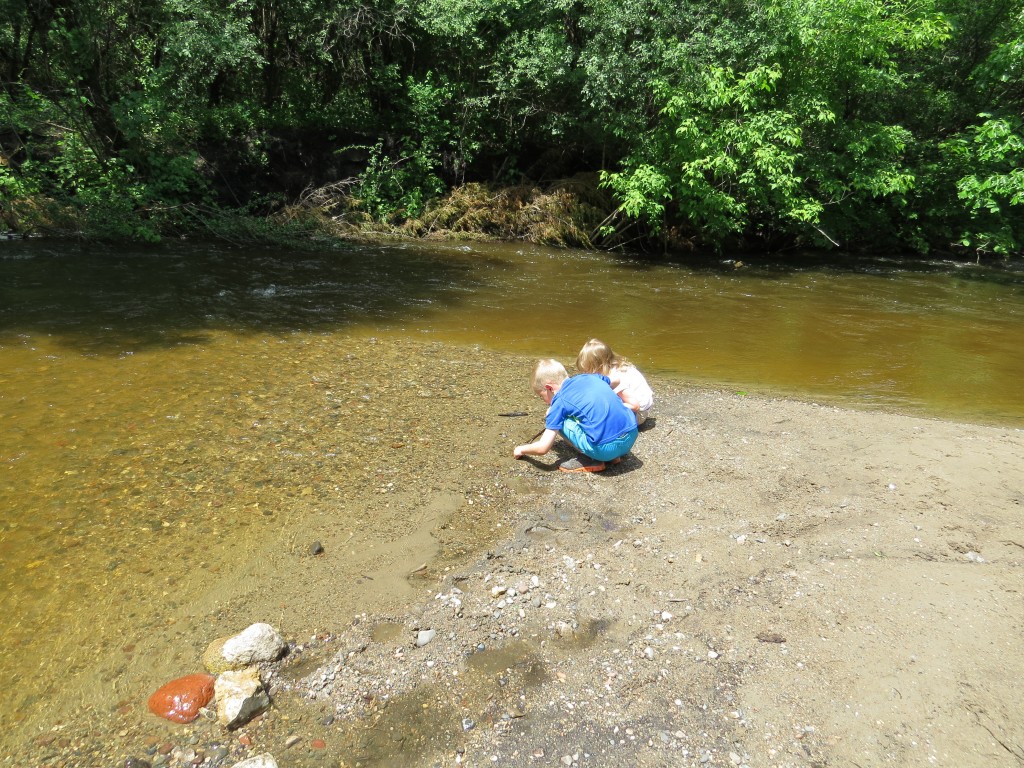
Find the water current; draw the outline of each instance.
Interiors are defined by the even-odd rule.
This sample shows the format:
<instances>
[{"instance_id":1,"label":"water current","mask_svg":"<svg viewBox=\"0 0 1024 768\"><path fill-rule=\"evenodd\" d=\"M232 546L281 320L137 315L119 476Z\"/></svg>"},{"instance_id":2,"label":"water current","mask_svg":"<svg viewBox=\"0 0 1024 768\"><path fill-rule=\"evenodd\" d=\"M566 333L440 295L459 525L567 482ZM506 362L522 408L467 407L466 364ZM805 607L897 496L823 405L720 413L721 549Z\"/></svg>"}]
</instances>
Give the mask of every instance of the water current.
<instances>
[{"instance_id":1,"label":"water current","mask_svg":"<svg viewBox=\"0 0 1024 768\"><path fill-rule=\"evenodd\" d=\"M142 250L16 240L0 245L0 676L9 682L0 710L35 733L53 723L38 713L68 692L68 680L90 668L88 687L75 693L117 707L124 677L143 651L140 637L158 628L188 644L200 643L179 608L200 598L228 561L257 581L288 523L313 515L326 494L338 493L342 457L360 467L354 482L387 492L381 458L415 439L421 427L397 388L408 383L408 397L447 396L475 385L458 377L459 349L572 360L584 340L597 335L631 358L653 382L672 380L761 395L783 396L1018 428L1024 425L1024 273L1010 269L879 258L848 263L794 257L786 262L709 258L698 264L651 263L610 255L512 245L354 246L290 253L181 244ZM415 380L408 344L447 349L443 383L429 382L431 364ZM383 448L357 436L366 424L396 435ZM504 397L490 382L476 382L480 397ZM397 394L382 405L370 398L391 385ZM393 505L393 524L414 513ZM339 360L349 359L349 375L339 381ZM118 659L94 669L103 653Z\"/></svg>"}]
</instances>

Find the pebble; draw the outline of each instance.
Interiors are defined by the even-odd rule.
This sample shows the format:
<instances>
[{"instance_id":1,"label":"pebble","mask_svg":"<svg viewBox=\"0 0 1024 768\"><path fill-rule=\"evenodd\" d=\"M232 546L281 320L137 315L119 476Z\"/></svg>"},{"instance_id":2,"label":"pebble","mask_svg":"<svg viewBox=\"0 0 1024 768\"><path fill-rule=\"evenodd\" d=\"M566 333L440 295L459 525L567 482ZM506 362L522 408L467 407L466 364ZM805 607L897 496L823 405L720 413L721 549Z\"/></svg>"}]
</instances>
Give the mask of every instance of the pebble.
<instances>
[{"instance_id":1,"label":"pebble","mask_svg":"<svg viewBox=\"0 0 1024 768\"><path fill-rule=\"evenodd\" d=\"M420 630L417 635L416 643L417 647L423 647L432 641L436 635L436 630L432 629L425 630Z\"/></svg>"},{"instance_id":2,"label":"pebble","mask_svg":"<svg viewBox=\"0 0 1024 768\"><path fill-rule=\"evenodd\" d=\"M210 759L215 763L226 758L230 751L225 745L219 745L212 748L209 755Z\"/></svg>"}]
</instances>

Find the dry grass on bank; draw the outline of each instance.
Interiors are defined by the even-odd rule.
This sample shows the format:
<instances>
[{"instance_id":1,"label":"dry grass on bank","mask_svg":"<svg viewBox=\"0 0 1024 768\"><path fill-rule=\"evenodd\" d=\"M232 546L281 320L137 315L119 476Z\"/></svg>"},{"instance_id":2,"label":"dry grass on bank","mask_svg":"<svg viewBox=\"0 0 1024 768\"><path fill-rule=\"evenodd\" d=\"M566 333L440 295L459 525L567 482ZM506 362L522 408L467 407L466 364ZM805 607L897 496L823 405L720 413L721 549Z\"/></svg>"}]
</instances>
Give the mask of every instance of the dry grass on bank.
<instances>
[{"instance_id":1,"label":"dry grass on bank","mask_svg":"<svg viewBox=\"0 0 1024 768\"><path fill-rule=\"evenodd\" d=\"M292 224L316 217L331 234L344 237L393 235L429 239L479 239L528 242L552 246L594 248L598 230L615 206L611 196L599 187L597 174L588 174L558 181L546 186L531 184L497 187L476 183L467 184L454 190L446 197L431 204L420 217L390 224L375 221L358 207L358 202L350 196L351 189L343 184L334 184L321 188L307 190L296 204L287 207L276 216L280 222Z\"/></svg>"},{"instance_id":2,"label":"dry grass on bank","mask_svg":"<svg viewBox=\"0 0 1024 768\"><path fill-rule=\"evenodd\" d=\"M559 181L546 188L527 184L508 187L494 188L480 184L468 184L453 191L450 195L429 208L420 218L407 222L402 228L419 237L448 238L475 234L502 240L520 240L544 245L593 248L597 230L614 206L611 196L599 188L596 175L590 174Z\"/></svg>"},{"instance_id":3,"label":"dry grass on bank","mask_svg":"<svg viewBox=\"0 0 1024 768\"><path fill-rule=\"evenodd\" d=\"M205 236L239 245L262 243L299 246L324 238L361 239L412 238L434 240L484 240L517 241L557 247L605 248L625 245L625 231L608 232L604 226L612 222L622 225L611 193L600 188L598 174L582 174L547 184L525 184L497 187L473 182L454 189L444 198L431 202L420 217L378 221L363 209L355 193L353 179L305 190L298 200L267 216L188 204L159 210L124 212L111 216L47 199L12 201L0 207L0 223L5 231L99 240L122 239L158 240L161 235L174 237Z\"/></svg>"}]
</instances>

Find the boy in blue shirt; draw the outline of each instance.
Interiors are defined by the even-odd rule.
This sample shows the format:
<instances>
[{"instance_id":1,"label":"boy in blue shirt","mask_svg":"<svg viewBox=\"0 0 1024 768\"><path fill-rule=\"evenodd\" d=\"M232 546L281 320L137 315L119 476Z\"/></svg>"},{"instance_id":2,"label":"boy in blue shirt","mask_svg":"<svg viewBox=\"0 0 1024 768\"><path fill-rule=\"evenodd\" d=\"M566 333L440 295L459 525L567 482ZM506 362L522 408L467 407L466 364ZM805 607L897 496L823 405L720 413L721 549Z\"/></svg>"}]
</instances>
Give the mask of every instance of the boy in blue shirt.
<instances>
[{"instance_id":1,"label":"boy in blue shirt","mask_svg":"<svg viewBox=\"0 0 1024 768\"><path fill-rule=\"evenodd\" d=\"M606 463L618 463L623 455L629 452L637 438L638 432L636 414L612 389L608 377L600 374L580 374L570 378L561 363L552 359L541 359L535 366L532 379L532 389L548 406L545 422L545 430L535 442L517 446L514 450L515 459L527 455L544 455L549 451L560 432L583 456L562 463L558 469L568 472L600 472L606 468Z\"/></svg>"}]
</instances>

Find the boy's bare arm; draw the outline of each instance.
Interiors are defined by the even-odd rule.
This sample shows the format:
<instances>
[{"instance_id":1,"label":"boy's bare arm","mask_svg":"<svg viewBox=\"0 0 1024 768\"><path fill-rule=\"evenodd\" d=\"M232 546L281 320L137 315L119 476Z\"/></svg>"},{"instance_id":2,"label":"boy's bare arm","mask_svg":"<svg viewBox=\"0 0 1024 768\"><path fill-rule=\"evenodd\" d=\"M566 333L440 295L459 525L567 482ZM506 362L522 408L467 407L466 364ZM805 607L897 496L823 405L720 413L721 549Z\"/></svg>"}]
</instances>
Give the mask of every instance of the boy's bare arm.
<instances>
[{"instance_id":1,"label":"boy's bare arm","mask_svg":"<svg viewBox=\"0 0 1024 768\"><path fill-rule=\"evenodd\" d=\"M639 402L628 395L626 390L621 390L618 394L623 403L634 412L639 412L640 408Z\"/></svg>"},{"instance_id":2,"label":"boy's bare arm","mask_svg":"<svg viewBox=\"0 0 1024 768\"><path fill-rule=\"evenodd\" d=\"M535 442L516 446L514 450L514 457L518 459L525 455L544 455L550 450L558 434L556 430L546 429Z\"/></svg>"}]
</instances>

